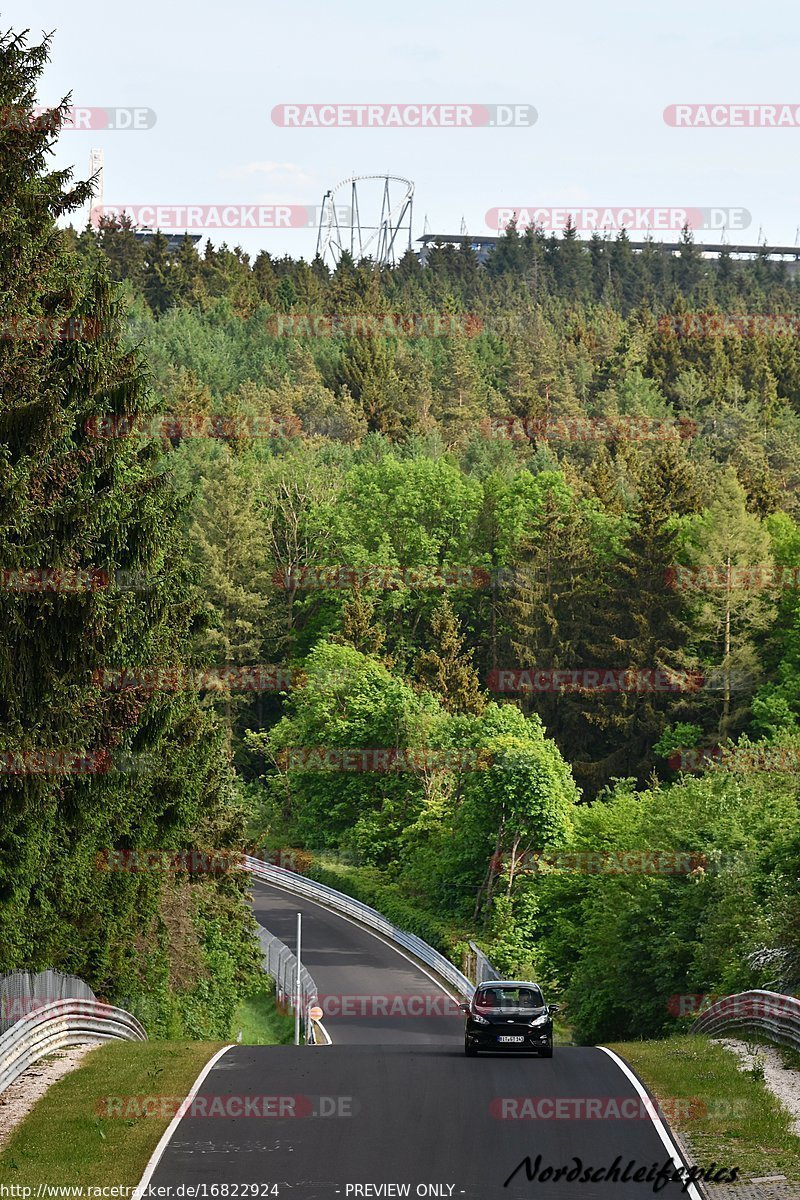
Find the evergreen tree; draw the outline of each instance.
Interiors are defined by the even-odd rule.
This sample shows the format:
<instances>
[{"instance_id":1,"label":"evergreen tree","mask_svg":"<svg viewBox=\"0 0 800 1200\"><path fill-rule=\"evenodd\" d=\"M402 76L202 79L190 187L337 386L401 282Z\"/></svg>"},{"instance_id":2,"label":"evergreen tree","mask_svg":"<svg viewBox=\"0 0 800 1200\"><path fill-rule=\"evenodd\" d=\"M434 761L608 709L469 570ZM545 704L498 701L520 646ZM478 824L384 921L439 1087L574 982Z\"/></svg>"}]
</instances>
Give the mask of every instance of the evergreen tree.
<instances>
[{"instance_id":1,"label":"evergreen tree","mask_svg":"<svg viewBox=\"0 0 800 1200\"><path fill-rule=\"evenodd\" d=\"M472 663L472 652L464 650L465 637L460 631L458 619L448 599L444 597L434 610L430 622L431 637L430 644L433 648L425 650L418 656L415 665L415 675L425 687L439 697L444 708L453 713L471 712L480 715L485 704L477 673Z\"/></svg>"},{"instance_id":2,"label":"evergreen tree","mask_svg":"<svg viewBox=\"0 0 800 1200\"><path fill-rule=\"evenodd\" d=\"M173 1014L180 1029L203 982L193 977L183 998L165 995L164 983L183 956L198 951L200 968L218 995L193 1028L203 1036L226 1036L239 992L257 964L240 883L208 879L192 883L181 936L172 920L176 882L168 873L122 873L98 869L107 851L222 846L240 835L241 821L218 724L200 709L193 689L172 692L162 684L108 691L102 672L119 667L157 679L164 670L181 671L198 602L183 560L175 493L161 453L153 439L114 435L114 421L138 419L153 411L141 359L121 345L121 309L103 269L81 263L54 222L88 200L90 186L71 183L70 171L47 171L53 128L31 122L29 128L0 127L0 207L5 235L0 244L0 317L16 335L0 340L0 454L0 553L5 585L0 591L0 737L5 769L0 782L0 969L60 967L75 972L106 996L155 993L154 1032ZM36 84L48 57L48 40L29 49L22 35L0 36L0 108L32 113ZM45 570L60 572L49 589L13 582ZM119 570L144 580L141 585L119 584Z\"/></svg>"},{"instance_id":3,"label":"evergreen tree","mask_svg":"<svg viewBox=\"0 0 800 1200\"><path fill-rule=\"evenodd\" d=\"M696 532L697 548L691 560L697 575L691 575L689 593L695 604L693 625L703 664L711 674L718 676L719 718L718 731L721 739L730 736L747 712L747 701L755 687L760 668L756 639L770 624L773 614L772 560L769 534L757 517L747 511L745 491L730 468L720 478L714 500L704 514Z\"/></svg>"},{"instance_id":4,"label":"evergreen tree","mask_svg":"<svg viewBox=\"0 0 800 1200\"><path fill-rule=\"evenodd\" d=\"M458 332L446 342L444 367L440 379L436 406L433 412L448 436L453 436L475 428L484 410L480 372L469 338Z\"/></svg>"},{"instance_id":5,"label":"evergreen tree","mask_svg":"<svg viewBox=\"0 0 800 1200\"><path fill-rule=\"evenodd\" d=\"M681 234L679 251L675 263L675 274L676 282L682 294L687 297L691 296L699 281L703 270L703 261L702 256L696 245L690 228L685 226Z\"/></svg>"},{"instance_id":6,"label":"evergreen tree","mask_svg":"<svg viewBox=\"0 0 800 1200\"><path fill-rule=\"evenodd\" d=\"M570 216L553 259L553 276L560 295L574 301L583 299L588 295L591 270L591 262L579 238Z\"/></svg>"},{"instance_id":7,"label":"evergreen tree","mask_svg":"<svg viewBox=\"0 0 800 1200\"><path fill-rule=\"evenodd\" d=\"M667 584L682 549L684 530L680 518L696 512L700 504L695 478L684 449L675 438L659 444L641 465L635 502L630 513L630 524L618 561L608 564L594 596L594 610L586 625L586 650L598 667L635 673L622 690L606 695L587 695L580 703L585 720L595 730L595 763L576 766L576 779L598 786L612 775L633 775L642 779L652 762L650 749L666 723L685 714L691 702L695 663L691 656L689 615L685 595Z\"/></svg>"},{"instance_id":8,"label":"evergreen tree","mask_svg":"<svg viewBox=\"0 0 800 1200\"><path fill-rule=\"evenodd\" d=\"M99 246L109 263L109 272L112 279L117 282L126 281L137 291L144 287L145 244L135 237L135 229L131 219L127 214L123 213L117 216L101 216L96 229L91 230L92 240Z\"/></svg>"},{"instance_id":9,"label":"evergreen tree","mask_svg":"<svg viewBox=\"0 0 800 1200\"><path fill-rule=\"evenodd\" d=\"M215 447L208 453L204 445L189 442L186 449L195 460L197 475L196 494L192 508L193 518L190 534L193 557L198 566L210 618L203 640L204 657L218 664L237 664L258 663L261 659L265 634L264 624L270 607L270 571L252 464L248 471L225 446Z\"/></svg>"},{"instance_id":10,"label":"evergreen tree","mask_svg":"<svg viewBox=\"0 0 800 1200\"><path fill-rule=\"evenodd\" d=\"M165 312L172 304L175 298L175 291L173 275L173 262L168 239L161 231L156 231L144 245L144 252L142 278L142 287L144 295L152 311L157 314Z\"/></svg>"},{"instance_id":11,"label":"evergreen tree","mask_svg":"<svg viewBox=\"0 0 800 1200\"><path fill-rule=\"evenodd\" d=\"M392 666L391 660L382 655L386 638L386 632L375 619L377 606L374 598L364 593L356 583L353 589L353 594L345 602L342 609L341 624L341 634L331 639L352 647L360 653L375 658L382 659L387 666Z\"/></svg>"},{"instance_id":12,"label":"evergreen tree","mask_svg":"<svg viewBox=\"0 0 800 1200\"><path fill-rule=\"evenodd\" d=\"M515 566L510 573L506 607L513 661L523 671L570 670L584 666L584 641L590 636L589 625L597 569L586 523L563 477L543 474L536 481L539 493L533 513L514 558ZM581 719L569 694L542 692L522 697L526 707L537 711L551 737L574 759L589 751L581 737Z\"/></svg>"}]
</instances>

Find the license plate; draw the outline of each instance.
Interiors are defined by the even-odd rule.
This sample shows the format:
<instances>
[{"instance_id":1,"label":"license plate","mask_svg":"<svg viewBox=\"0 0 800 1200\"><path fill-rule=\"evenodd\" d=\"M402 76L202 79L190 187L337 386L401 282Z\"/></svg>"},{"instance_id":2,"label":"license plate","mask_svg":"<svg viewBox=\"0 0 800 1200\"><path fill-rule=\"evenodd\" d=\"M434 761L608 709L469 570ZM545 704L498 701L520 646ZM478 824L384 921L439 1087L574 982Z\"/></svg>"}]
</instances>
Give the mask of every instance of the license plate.
<instances>
[{"instance_id":1,"label":"license plate","mask_svg":"<svg viewBox=\"0 0 800 1200\"><path fill-rule=\"evenodd\" d=\"M524 1036L508 1035L499 1035L497 1041L503 1043L520 1043L524 1042Z\"/></svg>"}]
</instances>

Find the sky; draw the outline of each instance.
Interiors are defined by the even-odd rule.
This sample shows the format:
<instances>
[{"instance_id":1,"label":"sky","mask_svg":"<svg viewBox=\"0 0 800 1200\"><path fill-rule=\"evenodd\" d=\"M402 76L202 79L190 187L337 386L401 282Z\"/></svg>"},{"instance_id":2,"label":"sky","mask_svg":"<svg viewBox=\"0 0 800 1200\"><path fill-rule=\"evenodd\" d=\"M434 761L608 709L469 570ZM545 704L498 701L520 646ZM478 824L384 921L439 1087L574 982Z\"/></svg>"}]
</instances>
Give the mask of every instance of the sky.
<instances>
[{"instance_id":1,"label":"sky","mask_svg":"<svg viewBox=\"0 0 800 1200\"><path fill-rule=\"evenodd\" d=\"M91 148L104 151L104 204L162 207L162 217L184 229L186 217L165 206L236 206L220 219L251 224L221 232L204 210L197 230L212 241L310 259L317 243L316 212L306 215L289 206L319 206L324 193L351 175L393 174L414 181L413 239L430 232L496 233L497 210L537 213L558 227L570 206L578 211L582 237L594 222L613 228L627 217L607 208L643 210L626 218L632 235L668 240L686 210L700 240L794 245L800 238L800 4L771 0L756 5L713 1L577 0L567 5L422 2L371 4L364 0L305 0L301 3L181 0L143 7L88 0L11 0L1 12L5 29L55 32L39 101L50 105L69 92L78 108L141 110L133 119L150 128L62 130L52 164L87 176ZM276 125L272 110L291 103L307 121L309 105L459 105L460 127L321 127ZM465 105L532 105L536 123L479 127L479 110L463 111ZM714 105L713 125L670 125L663 114L670 105ZM378 192L364 184L360 216L368 224ZM775 116L737 114L736 105L776 105ZM792 119L778 128L720 123ZM703 114L683 108L680 121L703 120ZM290 219L291 229L267 225Z\"/></svg>"}]
</instances>

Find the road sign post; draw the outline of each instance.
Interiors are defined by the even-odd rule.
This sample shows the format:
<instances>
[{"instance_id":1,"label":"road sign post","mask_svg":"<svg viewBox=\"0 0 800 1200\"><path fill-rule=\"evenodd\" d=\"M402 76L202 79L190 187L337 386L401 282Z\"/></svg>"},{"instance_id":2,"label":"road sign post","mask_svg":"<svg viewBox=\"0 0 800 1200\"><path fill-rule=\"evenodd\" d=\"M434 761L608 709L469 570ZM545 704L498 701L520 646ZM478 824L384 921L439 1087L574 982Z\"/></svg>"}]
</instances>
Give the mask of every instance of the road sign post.
<instances>
[{"instance_id":1,"label":"road sign post","mask_svg":"<svg viewBox=\"0 0 800 1200\"><path fill-rule=\"evenodd\" d=\"M300 1023L302 996L301 985L301 949L302 917L300 913L297 914L296 957L295 1003L295 1016L294 1045L300 1045Z\"/></svg>"}]
</instances>

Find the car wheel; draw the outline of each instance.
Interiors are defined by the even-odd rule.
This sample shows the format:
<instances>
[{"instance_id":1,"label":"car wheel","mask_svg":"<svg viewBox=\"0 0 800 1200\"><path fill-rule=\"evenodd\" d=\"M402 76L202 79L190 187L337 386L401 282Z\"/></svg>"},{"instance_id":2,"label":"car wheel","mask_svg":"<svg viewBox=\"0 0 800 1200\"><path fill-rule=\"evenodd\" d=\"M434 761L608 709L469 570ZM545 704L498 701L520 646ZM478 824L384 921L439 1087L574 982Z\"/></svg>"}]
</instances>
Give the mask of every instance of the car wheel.
<instances>
[{"instance_id":1,"label":"car wheel","mask_svg":"<svg viewBox=\"0 0 800 1200\"><path fill-rule=\"evenodd\" d=\"M467 1039L465 1039L464 1050L465 1055L469 1057L473 1057L477 1056L477 1049L470 1044Z\"/></svg>"},{"instance_id":2,"label":"car wheel","mask_svg":"<svg viewBox=\"0 0 800 1200\"><path fill-rule=\"evenodd\" d=\"M544 1058L553 1058L553 1046L551 1042L547 1047L540 1051L540 1056Z\"/></svg>"}]
</instances>

